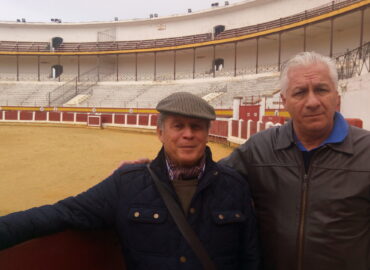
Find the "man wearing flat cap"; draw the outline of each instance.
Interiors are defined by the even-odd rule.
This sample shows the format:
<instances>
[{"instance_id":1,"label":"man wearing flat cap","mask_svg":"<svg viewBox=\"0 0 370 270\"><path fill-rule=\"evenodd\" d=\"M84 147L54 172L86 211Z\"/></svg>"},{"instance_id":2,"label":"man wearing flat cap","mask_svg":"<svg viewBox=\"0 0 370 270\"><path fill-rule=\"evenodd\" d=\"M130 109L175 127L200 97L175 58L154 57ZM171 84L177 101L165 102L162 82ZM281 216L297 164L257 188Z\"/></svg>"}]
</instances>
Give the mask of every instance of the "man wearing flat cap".
<instances>
[{"instance_id":1,"label":"man wearing flat cap","mask_svg":"<svg viewBox=\"0 0 370 270\"><path fill-rule=\"evenodd\" d=\"M85 229L111 228L116 230L122 245L128 269L146 270L155 269L163 270L172 269L196 270L201 269L239 269L254 270L258 268L259 257L255 219L253 212L250 194L245 180L234 170L215 163L212 159L210 149L206 147L211 119L215 120L215 110L201 98L187 92L178 92L165 98L159 102L157 109L160 113L157 123L157 134L163 146L158 155L148 166L144 164L132 164L116 170L112 175L97 185L75 197L70 197L50 206L44 206L0 217L0 249L10 247L26 240L70 228ZM206 255L202 258L185 235L161 193L159 186L164 187L172 197L187 224L197 237ZM204 257L209 259L210 264L205 268Z\"/></svg>"}]
</instances>

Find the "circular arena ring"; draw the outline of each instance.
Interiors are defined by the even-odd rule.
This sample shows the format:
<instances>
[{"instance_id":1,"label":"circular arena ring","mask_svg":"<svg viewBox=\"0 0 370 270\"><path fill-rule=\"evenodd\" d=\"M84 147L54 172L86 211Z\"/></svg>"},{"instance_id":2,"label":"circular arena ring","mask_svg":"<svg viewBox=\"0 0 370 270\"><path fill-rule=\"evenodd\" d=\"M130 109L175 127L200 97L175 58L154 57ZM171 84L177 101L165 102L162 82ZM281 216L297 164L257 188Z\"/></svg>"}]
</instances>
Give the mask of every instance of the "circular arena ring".
<instances>
[{"instance_id":1,"label":"circular arena ring","mask_svg":"<svg viewBox=\"0 0 370 270\"><path fill-rule=\"evenodd\" d=\"M40 126L12 124L0 124L0 215L4 215L14 211L18 211L41 205L53 203L66 197L76 195L103 180L115 170L123 160L134 160L145 157L154 158L161 147L161 143L152 131L135 132L126 130L86 128L82 127ZM213 152L213 156L216 161L228 155L233 149L229 147L211 142L209 144Z\"/></svg>"},{"instance_id":2,"label":"circular arena ring","mask_svg":"<svg viewBox=\"0 0 370 270\"><path fill-rule=\"evenodd\" d=\"M11 124L0 124L0 216L12 212L26 209L36 206L53 203L68 196L76 195L101 181L113 172L123 160L133 160L143 157L154 158L161 145L153 131L143 130L139 132L119 129L104 129L80 127L42 126ZM18 270L22 269L35 270L78 270L82 269L99 270L105 269L116 270L125 270L125 260L121 252L121 248L113 231L109 230L98 230L88 231L68 230L62 232L30 240L0 252L0 268L6 270ZM229 154L232 149L224 145L209 143L214 155L214 159L217 160Z\"/></svg>"}]
</instances>

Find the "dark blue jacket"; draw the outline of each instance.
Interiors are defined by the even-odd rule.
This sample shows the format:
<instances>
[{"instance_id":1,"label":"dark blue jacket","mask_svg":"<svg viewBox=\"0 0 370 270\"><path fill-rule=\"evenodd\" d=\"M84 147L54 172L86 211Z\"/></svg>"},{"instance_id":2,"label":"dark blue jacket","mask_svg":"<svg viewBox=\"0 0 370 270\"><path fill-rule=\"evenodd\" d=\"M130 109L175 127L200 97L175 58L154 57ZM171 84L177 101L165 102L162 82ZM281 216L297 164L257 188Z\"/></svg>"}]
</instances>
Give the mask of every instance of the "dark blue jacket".
<instances>
[{"instance_id":1,"label":"dark blue jacket","mask_svg":"<svg viewBox=\"0 0 370 270\"><path fill-rule=\"evenodd\" d=\"M202 269L201 264L181 234L165 206L153 182L145 165L131 165L118 170L104 181L75 197L71 197L50 206L44 206L13 214L0 218L0 249L19 243L28 239L70 228L86 229L113 228L117 231L121 242L128 269L146 270L153 269ZM212 161L210 152L207 148L207 156L205 173L200 181L190 206L192 210L187 213L187 220L200 238L211 257L219 269L257 269L258 259L257 236L255 220L252 208L251 199L246 182L241 176L231 169L217 164ZM163 149L152 163L151 167L163 182L171 186L166 167Z\"/></svg>"}]
</instances>

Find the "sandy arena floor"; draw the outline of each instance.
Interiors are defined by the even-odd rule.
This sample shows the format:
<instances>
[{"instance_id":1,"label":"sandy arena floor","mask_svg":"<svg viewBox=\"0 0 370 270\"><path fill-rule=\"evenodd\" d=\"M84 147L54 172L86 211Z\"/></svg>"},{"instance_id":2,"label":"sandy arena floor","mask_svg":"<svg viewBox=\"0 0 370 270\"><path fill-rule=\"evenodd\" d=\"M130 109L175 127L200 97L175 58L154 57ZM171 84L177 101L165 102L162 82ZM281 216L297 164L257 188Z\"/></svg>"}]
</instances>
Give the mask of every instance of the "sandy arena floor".
<instances>
[{"instance_id":1,"label":"sandy arena floor","mask_svg":"<svg viewBox=\"0 0 370 270\"><path fill-rule=\"evenodd\" d=\"M118 130L81 128L77 127L57 127L8 125L0 124L0 216L12 212L26 209L40 205L53 203L68 196L75 195L85 190L110 175L122 160L133 160L143 157L154 158L161 145L155 134L148 134ZM229 147L213 143L209 143L214 155L214 159L217 160L227 155L233 150Z\"/></svg>"}]
</instances>

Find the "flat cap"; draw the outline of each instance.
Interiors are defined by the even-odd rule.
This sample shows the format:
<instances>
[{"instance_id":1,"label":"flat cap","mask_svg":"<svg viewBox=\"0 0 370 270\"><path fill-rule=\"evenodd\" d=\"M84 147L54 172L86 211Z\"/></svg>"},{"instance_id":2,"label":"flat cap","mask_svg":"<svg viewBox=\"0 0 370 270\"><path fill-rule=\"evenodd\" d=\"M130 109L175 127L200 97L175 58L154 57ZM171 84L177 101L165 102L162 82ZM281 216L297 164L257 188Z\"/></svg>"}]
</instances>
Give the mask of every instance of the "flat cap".
<instances>
[{"instance_id":1,"label":"flat cap","mask_svg":"<svg viewBox=\"0 0 370 270\"><path fill-rule=\"evenodd\" d=\"M160 113L175 114L180 115L188 117L204 119L209 120L215 120L216 116L214 108L210 105L202 98L188 92L177 92L172 94L161 100L158 104L156 108Z\"/></svg>"}]
</instances>

